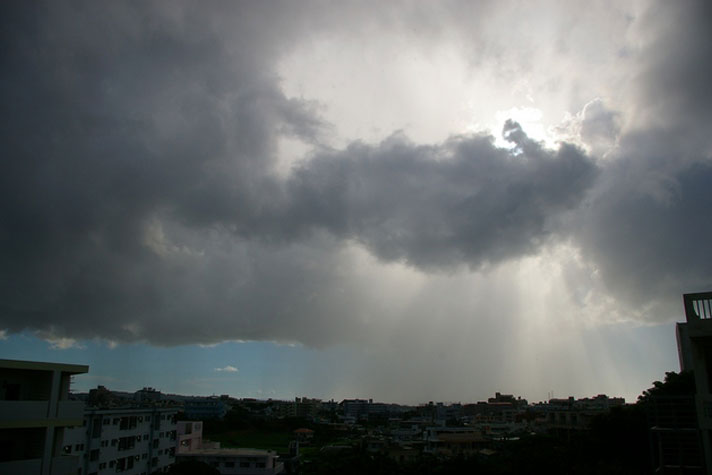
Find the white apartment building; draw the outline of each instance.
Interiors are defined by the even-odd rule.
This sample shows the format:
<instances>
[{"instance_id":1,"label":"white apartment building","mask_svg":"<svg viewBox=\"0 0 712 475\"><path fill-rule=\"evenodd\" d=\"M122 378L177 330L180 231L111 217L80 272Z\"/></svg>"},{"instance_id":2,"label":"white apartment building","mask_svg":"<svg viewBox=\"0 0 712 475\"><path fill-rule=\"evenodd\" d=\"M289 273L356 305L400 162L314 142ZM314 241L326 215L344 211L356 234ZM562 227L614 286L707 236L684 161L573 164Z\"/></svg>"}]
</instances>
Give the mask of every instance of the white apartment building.
<instances>
[{"instance_id":1,"label":"white apartment building","mask_svg":"<svg viewBox=\"0 0 712 475\"><path fill-rule=\"evenodd\" d=\"M157 408L118 407L120 408L96 409L88 408L84 413L83 424L66 431L62 449L66 454L79 455L79 464L75 466L75 473L79 475L97 475L120 472L126 475L145 475L164 472L175 462L176 440L176 420L177 408Z\"/></svg>"},{"instance_id":2,"label":"white apartment building","mask_svg":"<svg viewBox=\"0 0 712 475\"><path fill-rule=\"evenodd\" d=\"M0 363L0 448L0 473L7 475L64 475L75 474L78 461L77 457L64 454L62 450L62 442L65 430L70 426L81 424L84 408L84 402L68 400L71 376L88 372L88 365L78 365L9 360L2 359Z\"/></svg>"}]
</instances>

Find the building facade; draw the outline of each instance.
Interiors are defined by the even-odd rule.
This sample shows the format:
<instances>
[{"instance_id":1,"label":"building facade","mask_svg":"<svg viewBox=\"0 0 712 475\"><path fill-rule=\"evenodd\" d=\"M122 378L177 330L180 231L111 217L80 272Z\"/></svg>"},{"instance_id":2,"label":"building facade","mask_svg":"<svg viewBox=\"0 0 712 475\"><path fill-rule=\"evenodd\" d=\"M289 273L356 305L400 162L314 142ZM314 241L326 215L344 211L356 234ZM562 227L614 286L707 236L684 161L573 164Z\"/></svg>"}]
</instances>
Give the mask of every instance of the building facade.
<instances>
[{"instance_id":1,"label":"building facade","mask_svg":"<svg viewBox=\"0 0 712 475\"><path fill-rule=\"evenodd\" d=\"M87 408L79 425L66 431L62 448L63 452L69 455L80 456L74 472L80 475L97 475L120 472L129 475L145 475L164 472L175 462L176 442L176 420L177 408L163 408L159 407L143 408L120 407L103 409Z\"/></svg>"},{"instance_id":2,"label":"building facade","mask_svg":"<svg viewBox=\"0 0 712 475\"><path fill-rule=\"evenodd\" d=\"M696 389L695 402L697 422L707 473L712 473L712 292L683 294L683 300L686 322L678 324L676 329L681 370L690 370L694 372Z\"/></svg>"},{"instance_id":3,"label":"building facade","mask_svg":"<svg viewBox=\"0 0 712 475\"><path fill-rule=\"evenodd\" d=\"M177 453L189 452L201 448L203 444L202 435L202 421L178 421L176 426L177 438Z\"/></svg>"},{"instance_id":4,"label":"building facade","mask_svg":"<svg viewBox=\"0 0 712 475\"><path fill-rule=\"evenodd\" d=\"M68 400L71 376L88 372L88 366L78 365L8 360L0 360L0 461L0 473L7 475L66 475L76 473L78 458L64 453L62 449L62 441L67 428L82 423L84 402Z\"/></svg>"}]
</instances>

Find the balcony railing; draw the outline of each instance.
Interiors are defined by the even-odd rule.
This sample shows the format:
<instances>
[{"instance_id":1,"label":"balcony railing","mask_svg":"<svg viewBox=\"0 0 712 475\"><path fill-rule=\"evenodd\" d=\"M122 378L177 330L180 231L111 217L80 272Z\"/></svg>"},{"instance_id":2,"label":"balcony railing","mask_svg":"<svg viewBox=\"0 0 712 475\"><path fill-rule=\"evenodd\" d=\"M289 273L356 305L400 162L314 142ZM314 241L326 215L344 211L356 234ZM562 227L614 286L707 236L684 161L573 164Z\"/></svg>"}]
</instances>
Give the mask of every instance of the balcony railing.
<instances>
[{"instance_id":1,"label":"balcony railing","mask_svg":"<svg viewBox=\"0 0 712 475\"><path fill-rule=\"evenodd\" d=\"M51 475L69 475L77 473L77 469L79 464L79 456L73 456L65 455L65 456L52 457L51 468Z\"/></svg>"},{"instance_id":2,"label":"balcony railing","mask_svg":"<svg viewBox=\"0 0 712 475\"><path fill-rule=\"evenodd\" d=\"M48 415L48 409L49 405L48 401L0 401L0 421L4 422L8 422L26 420L31 420L46 419Z\"/></svg>"},{"instance_id":3,"label":"balcony railing","mask_svg":"<svg viewBox=\"0 0 712 475\"><path fill-rule=\"evenodd\" d=\"M698 293L684 294L683 296L686 318L688 322L692 320L703 320L712 319L712 292L702 292Z\"/></svg>"},{"instance_id":4,"label":"balcony railing","mask_svg":"<svg viewBox=\"0 0 712 475\"><path fill-rule=\"evenodd\" d=\"M72 419L80 421L83 419L85 404L83 401L59 401L57 408L57 419Z\"/></svg>"},{"instance_id":5,"label":"balcony railing","mask_svg":"<svg viewBox=\"0 0 712 475\"><path fill-rule=\"evenodd\" d=\"M55 414L48 414L49 408L49 401L24 401L0 401L0 426L9 424L10 426L19 421L37 421L58 418L56 419L69 420L80 424L83 418L84 404L82 401L59 401Z\"/></svg>"},{"instance_id":6,"label":"balcony railing","mask_svg":"<svg viewBox=\"0 0 712 475\"><path fill-rule=\"evenodd\" d=\"M39 459L16 460L12 461L0 462L0 473L7 475L40 475L42 467L42 460L38 458ZM75 469L76 471L76 464Z\"/></svg>"}]
</instances>

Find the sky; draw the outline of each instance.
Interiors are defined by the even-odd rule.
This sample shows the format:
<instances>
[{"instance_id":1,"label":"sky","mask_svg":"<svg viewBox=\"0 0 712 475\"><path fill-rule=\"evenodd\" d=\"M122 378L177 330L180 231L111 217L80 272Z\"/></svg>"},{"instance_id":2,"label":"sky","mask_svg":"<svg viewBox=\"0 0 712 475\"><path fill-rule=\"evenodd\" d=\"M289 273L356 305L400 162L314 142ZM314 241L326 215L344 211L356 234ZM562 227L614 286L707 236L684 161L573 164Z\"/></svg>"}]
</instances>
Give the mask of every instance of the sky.
<instances>
[{"instance_id":1,"label":"sky","mask_svg":"<svg viewBox=\"0 0 712 475\"><path fill-rule=\"evenodd\" d=\"M711 290L712 180L712 4L704 1L448 1L395 1L389 2L3 2L0 6L0 141L0 357L88 364L91 372L74 380L77 391L102 385L131 392L145 386L185 394L230 394L236 397L367 397L390 402L478 401L500 391L540 401L550 396L622 395L631 401L667 371L678 370L673 322L683 320L682 293Z\"/></svg>"}]
</instances>

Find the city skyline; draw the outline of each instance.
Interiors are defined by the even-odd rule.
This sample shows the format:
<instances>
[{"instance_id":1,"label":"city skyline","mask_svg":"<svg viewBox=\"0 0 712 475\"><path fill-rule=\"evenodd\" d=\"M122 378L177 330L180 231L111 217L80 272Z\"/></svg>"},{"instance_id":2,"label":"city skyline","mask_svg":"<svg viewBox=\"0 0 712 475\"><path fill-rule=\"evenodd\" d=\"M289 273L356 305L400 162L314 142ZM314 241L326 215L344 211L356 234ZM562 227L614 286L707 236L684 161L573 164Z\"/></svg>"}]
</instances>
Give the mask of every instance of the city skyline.
<instances>
[{"instance_id":1,"label":"city skyline","mask_svg":"<svg viewBox=\"0 0 712 475\"><path fill-rule=\"evenodd\" d=\"M476 400L498 391L542 401L547 394L582 397L603 393L632 400L668 371L678 371L673 322L684 320L682 295L711 287L712 124L712 9L709 2L474 2L453 0L441 2L262 2L200 3L7 2L0 5L0 97L4 118L0 180L0 357L90 364L92 371L77 381L128 391L151 385L165 392L276 397L362 397L395 402Z\"/></svg>"}]
</instances>

